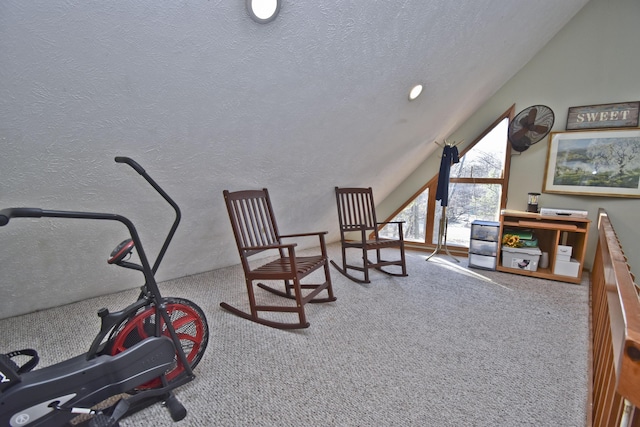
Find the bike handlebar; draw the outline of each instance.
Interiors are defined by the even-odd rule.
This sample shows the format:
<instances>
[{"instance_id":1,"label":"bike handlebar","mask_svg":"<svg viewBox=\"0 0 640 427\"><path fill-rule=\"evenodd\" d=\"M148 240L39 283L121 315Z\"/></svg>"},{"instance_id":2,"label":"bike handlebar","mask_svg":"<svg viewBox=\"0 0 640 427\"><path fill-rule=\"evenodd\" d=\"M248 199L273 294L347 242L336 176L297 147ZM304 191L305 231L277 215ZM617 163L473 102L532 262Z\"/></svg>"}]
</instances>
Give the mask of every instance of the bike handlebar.
<instances>
[{"instance_id":1,"label":"bike handlebar","mask_svg":"<svg viewBox=\"0 0 640 427\"><path fill-rule=\"evenodd\" d=\"M181 213L179 208L175 201L154 181L138 163L129 157L119 156L115 157L115 163L126 163L142 176L172 207L174 210L176 215L172 226L166 238L164 243L157 256L152 269L153 273L156 273L161 262L175 233L181 218Z\"/></svg>"},{"instance_id":2,"label":"bike handlebar","mask_svg":"<svg viewBox=\"0 0 640 427\"><path fill-rule=\"evenodd\" d=\"M125 163L129 165L141 175L145 176L145 170L136 162L132 159L128 157L121 156L117 156L116 158L115 156L115 162L118 163Z\"/></svg>"},{"instance_id":3,"label":"bike handlebar","mask_svg":"<svg viewBox=\"0 0 640 427\"><path fill-rule=\"evenodd\" d=\"M111 220L115 220L123 223L134 232L135 230L132 223L126 218L116 214L91 212L51 210L36 208L8 208L0 210L0 226L5 225L9 222L10 218L23 218L27 217L34 218L63 218L86 219Z\"/></svg>"},{"instance_id":4,"label":"bike handlebar","mask_svg":"<svg viewBox=\"0 0 640 427\"><path fill-rule=\"evenodd\" d=\"M7 224L11 218L26 217L40 218L42 215L42 209L36 208L8 208L0 210L0 226L3 226Z\"/></svg>"}]
</instances>

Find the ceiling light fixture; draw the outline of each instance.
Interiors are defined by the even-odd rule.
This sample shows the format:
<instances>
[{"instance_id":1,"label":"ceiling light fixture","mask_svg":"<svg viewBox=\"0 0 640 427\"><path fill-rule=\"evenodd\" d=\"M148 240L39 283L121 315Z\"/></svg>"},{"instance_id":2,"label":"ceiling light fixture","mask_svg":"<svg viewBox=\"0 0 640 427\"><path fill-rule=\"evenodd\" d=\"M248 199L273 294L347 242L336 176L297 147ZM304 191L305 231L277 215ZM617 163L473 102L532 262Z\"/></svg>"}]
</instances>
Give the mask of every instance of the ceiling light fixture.
<instances>
[{"instance_id":1,"label":"ceiling light fixture","mask_svg":"<svg viewBox=\"0 0 640 427\"><path fill-rule=\"evenodd\" d=\"M414 100L421 94L423 89L423 85L422 84L418 84L413 87L412 88L409 93L409 99L410 101Z\"/></svg>"},{"instance_id":2,"label":"ceiling light fixture","mask_svg":"<svg viewBox=\"0 0 640 427\"><path fill-rule=\"evenodd\" d=\"M255 21L262 24L265 24L274 20L279 12L281 4L281 0L246 0L247 11L250 17Z\"/></svg>"}]
</instances>

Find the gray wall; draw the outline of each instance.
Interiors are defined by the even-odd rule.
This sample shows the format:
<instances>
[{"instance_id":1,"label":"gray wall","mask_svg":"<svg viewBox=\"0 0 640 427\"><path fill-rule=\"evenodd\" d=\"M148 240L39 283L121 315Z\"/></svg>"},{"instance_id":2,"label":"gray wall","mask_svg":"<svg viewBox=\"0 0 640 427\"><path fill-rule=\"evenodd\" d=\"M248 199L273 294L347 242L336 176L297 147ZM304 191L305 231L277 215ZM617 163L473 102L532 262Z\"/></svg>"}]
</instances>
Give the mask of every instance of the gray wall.
<instances>
[{"instance_id":1,"label":"gray wall","mask_svg":"<svg viewBox=\"0 0 640 427\"><path fill-rule=\"evenodd\" d=\"M553 131L565 131L568 107L640 100L640 85L638 77L640 62L638 43L640 39L640 2L636 0L591 0L536 56L467 121L450 136L450 140L471 142L512 104L516 103L516 113L531 105L542 104L550 106L554 111L556 118ZM635 275L640 272L640 243L639 234L640 199L541 194L540 206L584 210L588 211L592 221L585 266L591 269L597 241L596 216L599 208L604 207L609 214ZM526 210L527 192L541 192L547 152L546 138L521 154L516 154L512 157L507 209ZM387 198L380 204L379 217L387 217L404 201L413 194L429 179L436 174L439 166L439 155L433 155L425 162Z\"/></svg>"}]
</instances>

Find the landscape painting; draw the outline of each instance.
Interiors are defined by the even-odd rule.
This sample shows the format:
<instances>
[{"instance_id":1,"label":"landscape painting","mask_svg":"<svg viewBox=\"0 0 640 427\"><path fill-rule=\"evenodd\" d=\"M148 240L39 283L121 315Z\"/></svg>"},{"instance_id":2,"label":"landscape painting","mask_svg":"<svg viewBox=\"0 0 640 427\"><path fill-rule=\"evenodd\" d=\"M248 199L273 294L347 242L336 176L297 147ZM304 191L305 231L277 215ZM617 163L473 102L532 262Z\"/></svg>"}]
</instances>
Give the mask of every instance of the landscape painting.
<instances>
[{"instance_id":1,"label":"landscape painting","mask_svg":"<svg viewBox=\"0 0 640 427\"><path fill-rule=\"evenodd\" d=\"M554 193L617 197L640 197L640 129L627 130L586 131L576 132L555 132L550 134L549 139L545 175L543 185L543 192Z\"/></svg>"}]
</instances>

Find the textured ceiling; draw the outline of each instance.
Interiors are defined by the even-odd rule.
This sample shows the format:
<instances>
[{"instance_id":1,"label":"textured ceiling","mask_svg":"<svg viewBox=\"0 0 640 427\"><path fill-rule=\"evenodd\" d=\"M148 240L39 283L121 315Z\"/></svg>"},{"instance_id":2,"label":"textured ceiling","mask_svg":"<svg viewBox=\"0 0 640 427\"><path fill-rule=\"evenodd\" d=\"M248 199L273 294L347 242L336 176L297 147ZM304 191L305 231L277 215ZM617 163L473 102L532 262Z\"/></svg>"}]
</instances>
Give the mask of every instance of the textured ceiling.
<instances>
[{"instance_id":1,"label":"textured ceiling","mask_svg":"<svg viewBox=\"0 0 640 427\"><path fill-rule=\"evenodd\" d=\"M432 0L368 1L324 0L320 2L284 0L278 19L263 26L248 18L244 0L99 2L3 0L0 6L0 197L3 205L27 205L49 208L117 211L134 217L153 248L158 246L168 212L137 178L112 160L116 154L134 157L178 200L185 217L161 274L165 277L180 276L238 262L221 195L222 190L269 187L283 232L325 229L337 234L332 188L337 185L372 186L380 201L436 148L432 141L445 138L515 74L586 4L588 0ZM25 226L12 230L12 241L0 250L0 260L18 267L17 257L33 253L29 238L46 239L46 232ZM62 230L57 238L66 244L83 240L77 227L53 224L48 230ZM60 254L39 265L40 277L50 277L51 267L67 260ZM92 232L100 243L110 247L120 240L108 230ZM426 85L421 98L409 103L408 91L417 82ZM104 257L105 247L82 246L82 255ZM69 269L53 274L53 280L63 280ZM75 266L68 266L71 274L85 275ZM106 279L96 285L110 286Z\"/></svg>"}]
</instances>

